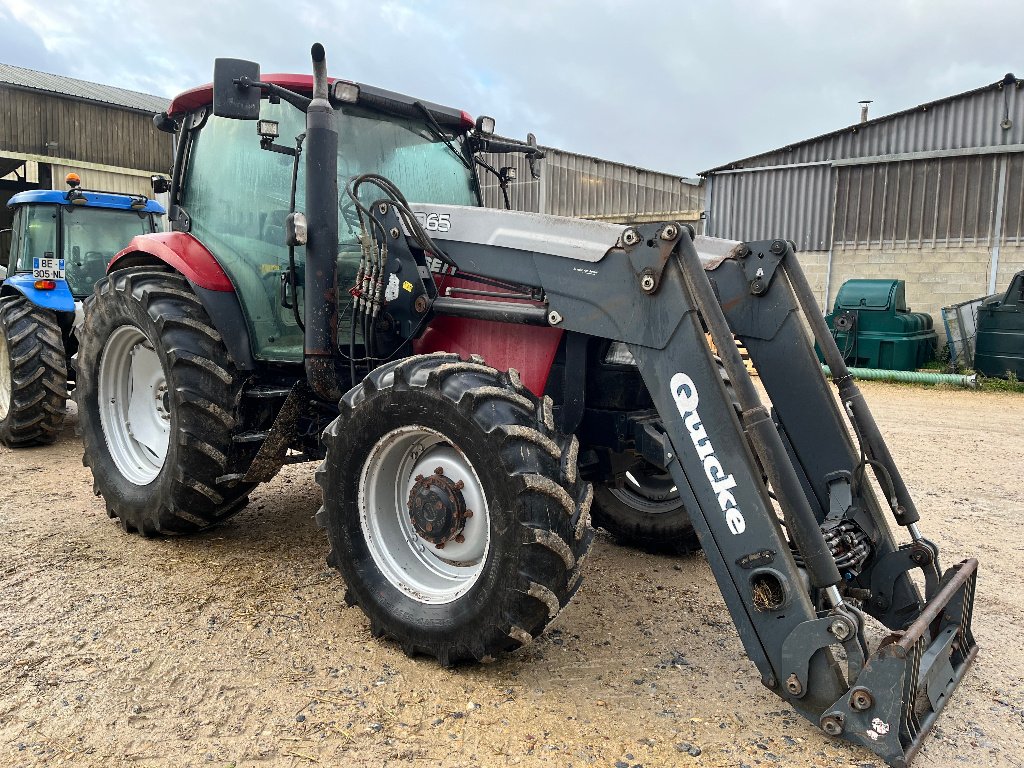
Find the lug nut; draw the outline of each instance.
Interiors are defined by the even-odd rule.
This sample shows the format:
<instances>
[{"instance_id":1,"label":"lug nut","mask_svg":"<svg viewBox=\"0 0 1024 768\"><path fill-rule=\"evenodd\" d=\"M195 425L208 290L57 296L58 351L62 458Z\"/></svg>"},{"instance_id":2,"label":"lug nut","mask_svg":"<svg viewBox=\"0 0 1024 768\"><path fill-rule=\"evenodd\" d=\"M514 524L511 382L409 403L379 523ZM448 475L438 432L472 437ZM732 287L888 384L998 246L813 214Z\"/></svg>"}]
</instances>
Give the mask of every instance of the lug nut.
<instances>
[{"instance_id":1,"label":"lug nut","mask_svg":"<svg viewBox=\"0 0 1024 768\"><path fill-rule=\"evenodd\" d=\"M655 278L650 274L646 274L641 277L640 284L643 291L648 292L653 291L655 284Z\"/></svg>"},{"instance_id":2,"label":"lug nut","mask_svg":"<svg viewBox=\"0 0 1024 768\"><path fill-rule=\"evenodd\" d=\"M664 227L661 232L661 239L668 241L674 240L677 236L677 229L674 225L670 224Z\"/></svg>"},{"instance_id":3,"label":"lug nut","mask_svg":"<svg viewBox=\"0 0 1024 768\"><path fill-rule=\"evenodd\" d=\"M392 238L397 239L399 236L399 231L397 227L394 227L390 229L390 234Z\"/></svg>"},{"instance_id":4,"label":"lug nut","mask_svg":"<svg viewBox=\"0 0 1024 768\"><path fill-rule=\"evenodd\" d=\"M634 245L640 241L640 235L634 228L630 227L625 230L622 235L622 241L624 245L629 246Z\"/></svg>"},{"instance_id":5,"label":"lug nut","mask_svg":"<svg viewBox=\"0 0 1024 768\"><path fill-rule=\"evenodd\" d=\"M547 318L550 325L555 326L562 322L563 318L557 311L552 310L548 314Z\"/></svg>"},{"instance_id":6,"label":"lug nut","mask_svg":"<svg viewBox=\"0 0 1024 768\"><path fill-rule=\"evenodd\" d=\"M383 215L387 213L388 207L386 203L381 203L378 209L380 214Z\"/></svg>"},{"instance_id":7,"label":"lug nut","mask_svg":"<svg viewBox=\"0 0 1024 768\"><path fill-rule=\"evenodd\" d=\"M782 254L786 247L786 243L781 240L775 240L771 245L770 249L773 254L778 255Z\"/></svg>"}]
</instances>

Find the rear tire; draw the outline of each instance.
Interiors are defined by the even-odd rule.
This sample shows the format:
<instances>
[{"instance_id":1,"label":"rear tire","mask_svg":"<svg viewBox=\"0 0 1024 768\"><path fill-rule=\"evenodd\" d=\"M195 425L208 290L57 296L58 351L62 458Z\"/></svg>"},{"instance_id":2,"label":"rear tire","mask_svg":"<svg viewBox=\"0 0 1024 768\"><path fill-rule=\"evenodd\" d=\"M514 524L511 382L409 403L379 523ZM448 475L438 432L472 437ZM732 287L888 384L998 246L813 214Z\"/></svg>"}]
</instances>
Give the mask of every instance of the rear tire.
<instances>
[{"instance_id":1,"label":"rear tire","mask_svg":"<svg viewBox=\"0 0 1024 768\"><path fill-rule=\"evenodd\" d=\"M327 562L340 570L350 590L345 599L360 606L369 618L372 634L395 639L409 655L428 654L446 665L471 658L482 662L532 641L569 601L580 584L581 562L593 540L588 521L593 488L579 479L576 467L577 441L555 433L549 398L540 401L521 385L516 372L502 373L478 362L463 361L455 354L436 354L409 358L378 368L341 400L340 415L323 434L328 454L316 475L325 499L317 520L327 529L332 549ZM441 523L419 520L410 502L417 492L425 492L438 510L447 497L450 509L476 507L459 528L447 516ZM444 486L442 496L429 496L435 482Z\"/></svg>"},{"instance_id":2,"label":"rear tire","mask_svg":"<svg viewBox=\"0 0 1024 768\"><path fill-rule=\"evenodd\" d=\"M238 422L237 408L245 378L235 369L223 341L188 282L180 274L147 267L120 271L99 282L87 303L78 359L76 397L85 449L83 463L92 469L95 493L104 497L110 517L118 519L125 530L150 535L194 533L223 521L244 507L253 484L217 479L244 470L233 455L231 435Z\"/></svg>"},{"instance_id":3,"label":"rear tire","mask_svg":"<svg viewBox=\"0 0 1024 768\"><path fill-rule=\"evenodd\" d=\"M639 458L620 488L610 484L596 484L592 516L593 526L605 529L621 543L638 547L649 552L682 554L699 551L700 544L688 514L680 499L670 475Z\"/></svg>"},{"instance_id":4,"label":"rear tire","mask_svg":"<svg viewBox=\"0 0 1024 768\"><path fill-rule=\"evenodd\" d=\"M67 397L67 372L64 346L60 328L53 311L38 307L22 296L0 298L0 442L10 448L52 444L60 434L66 413Z\"/></svg>"}]
</instances>

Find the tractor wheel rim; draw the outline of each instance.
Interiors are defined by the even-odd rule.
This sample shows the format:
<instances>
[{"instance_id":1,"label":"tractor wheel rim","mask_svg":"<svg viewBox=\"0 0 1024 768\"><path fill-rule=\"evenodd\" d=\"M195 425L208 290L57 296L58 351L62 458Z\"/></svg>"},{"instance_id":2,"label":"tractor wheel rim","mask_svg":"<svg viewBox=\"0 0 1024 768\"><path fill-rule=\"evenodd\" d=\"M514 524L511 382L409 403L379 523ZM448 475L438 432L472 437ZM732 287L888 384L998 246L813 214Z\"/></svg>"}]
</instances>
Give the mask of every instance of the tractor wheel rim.
<instances>
[{"instance_id":1,"label":"tractor wheel rim","mask_svg":"<svg viewBox=\"0 0 1024 768\"><path fill-rule=\"evenodd\" d=\"M10 361L6 336L0 333L0 420L6 419L10 410L13 388Z\"/></svg>"},{"instance_id":2,"label":"tractor wheel rim","mask_svg":"<svg viewBox=\"0 0 1024 768\"><path fill-rule=\"evenodd\" d=\"M148 338L135 326L125 325L118 328L108 337L100 358L98 382L98 394L100 422L110 455L119 472L134 485L147 485L156 478L164 464L169 444L170 428L169 399L166 378L161 362Z\"/></svg>"},{"instance_id":3,"label":"tractor wheel rim","mask_svg":"<svg viewBox=\"0 0 1024 768\"><path fill-rule=\"evenodd\" d=\"M365 542L378 569L391 584L412 599L425 604L443 604L453 602L468 591L484 571L490 544L489 510L480 480L470 461L440 433L425 427L413 425L391 430L379 440L362 466L359 489L360 523ZM462 484L460 491L466 508L472 511L461 531L462 541L448 540L441 549L417 532L410 513L409 499L418 479L436 473Z\"/></svg>"},{"instance_id":4,"label":"tractor wheel rim","mask_svg":"<svg viewBox=\"0 0 1024 768\"><path fill-rule=\"evenodd\" d=\"M643 462L636 465L626 473L626 478L621 488L609 488L610 492L621 502L635 509L650 514L660 514L677 509L680 503L678 490L670 474L658 471L652 466Z\"/></svg>"}]
</instances>

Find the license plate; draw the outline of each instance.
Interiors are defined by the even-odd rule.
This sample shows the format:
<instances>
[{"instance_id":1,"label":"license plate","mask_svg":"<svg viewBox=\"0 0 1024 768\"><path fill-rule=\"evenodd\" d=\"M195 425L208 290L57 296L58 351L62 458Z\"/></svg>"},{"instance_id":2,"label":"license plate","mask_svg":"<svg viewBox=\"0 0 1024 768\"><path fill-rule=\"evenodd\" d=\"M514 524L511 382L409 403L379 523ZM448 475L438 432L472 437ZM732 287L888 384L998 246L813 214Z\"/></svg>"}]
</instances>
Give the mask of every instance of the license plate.
<instances>
[{"instance_id":1,"label":"license plate","mask_svg":"<svg viewBox=\"0 0 1024 768\"><path fill-rule=\"evenodd\" d=\"M34 257L32 274L34 279L62 280L65 279L65 259L41 257Z\"/></svg>"}]
</instances>

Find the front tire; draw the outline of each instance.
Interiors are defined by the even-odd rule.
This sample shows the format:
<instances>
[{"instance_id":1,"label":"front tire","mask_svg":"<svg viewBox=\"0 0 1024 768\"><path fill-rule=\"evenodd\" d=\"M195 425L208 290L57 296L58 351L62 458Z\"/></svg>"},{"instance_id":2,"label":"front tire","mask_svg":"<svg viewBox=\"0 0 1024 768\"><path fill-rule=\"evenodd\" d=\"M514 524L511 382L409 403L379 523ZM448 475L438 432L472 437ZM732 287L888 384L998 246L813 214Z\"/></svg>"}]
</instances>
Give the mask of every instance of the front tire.
<instances>
[{"instance_id":1,"label":"front tire","mask_svg":"<svg viewBox=\"0 0 1024 768\"><path fill-rule=\"evenodd\" d=\"M588 524L592 488L577 477L577 439L556 434L547 397L540 402L520 384L517 377L449 353L408 358L379 368L343 397L340 415L323 434L328 456L317 473L325 504L317 518L327 530L332 548L328 562L340 570L349 588L348 601L358 604L369 617L372 634L393 637L409 655L428 654L446 665L469 659L484 661L532 641L569 601L580 584L581 562L593 539Z\"/></svg>"},{"instance_id":2,"label":"front tire","mask_svg":"<svg viewBox=\"0 0 1024 768\"><path fill-rule=\"evenodd\" d=\"M66 412L67 396L67 372L64 347L60 328L53 311L38 307L22 296L0 298L0 442L10 448L52 444L60 434Z\"/></svg>"},{"instance_id":3,"label":"front tire","mask_svg":"<svg viewBox=\"0 0 1024 768\"><path fill-rule=\"evenodd\" d=\"M92 469L95 493L104 497L110 517L119 519L124 529L148 535L194 533L223 521L245 506L252 484L222 478L244 471L233 452L231 435L238 422L237 409L244 378L234 367L222 339L188 282L177 273L147 267L116 272L98 283L87 304L78 358L76 394L84 451L83 463Z\"/></svg>"}]
</instances>

